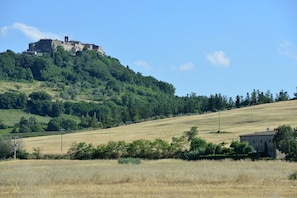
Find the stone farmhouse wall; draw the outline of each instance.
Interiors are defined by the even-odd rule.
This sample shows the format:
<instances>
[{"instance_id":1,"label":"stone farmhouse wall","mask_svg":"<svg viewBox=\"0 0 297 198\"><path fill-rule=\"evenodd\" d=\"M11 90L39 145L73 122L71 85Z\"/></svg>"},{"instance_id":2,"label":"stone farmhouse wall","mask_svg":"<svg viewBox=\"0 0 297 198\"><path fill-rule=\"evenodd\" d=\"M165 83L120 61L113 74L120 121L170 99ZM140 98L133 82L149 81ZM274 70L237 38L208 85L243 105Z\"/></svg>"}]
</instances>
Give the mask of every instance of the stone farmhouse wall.
<instances>
[{"instance_id":1,"label":"stone farmhouse wall","mask_svg":"<svg viewBox=\"0 0 297 198\"><path fill-rule=\"evenodd\" d=\"M276 132L272 131L268 132L258 132L250 134L242 135L240 137L240 141L242 142L246 141L258 152L263 152L265 151L265 147L267 147L268 155L270 157L276 157L275 154L275 146L273 141L274 135L275 137Z\"/></svg>"}]
</instances>

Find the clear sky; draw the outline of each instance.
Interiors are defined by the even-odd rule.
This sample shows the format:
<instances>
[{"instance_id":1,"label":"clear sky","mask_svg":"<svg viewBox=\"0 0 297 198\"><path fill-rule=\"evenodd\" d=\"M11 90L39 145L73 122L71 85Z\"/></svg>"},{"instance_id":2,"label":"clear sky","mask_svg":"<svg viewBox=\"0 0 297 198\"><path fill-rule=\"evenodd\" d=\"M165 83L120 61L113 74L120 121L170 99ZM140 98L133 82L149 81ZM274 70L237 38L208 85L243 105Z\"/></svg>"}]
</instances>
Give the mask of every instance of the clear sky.
<instances>
[{"instance_id":1,"label":"clear sky","mask_svg":"<svg viewBox=\"0 0 297 198\"><path fill-rule=\"evenodd\" d=\"M119 59L124 66L129 65L135 72L139 72L146 76L152 76L160 80L173 84L176 89L176 95L183 96L193 92L199 95L208 95L218 93L229 96L234 97L238 94L244 96L255 88L265 92L269 90L274 94L283 89L288 92L291 98L296 91L297 81L297 0L246 0L242 1L232 0L162 0L158 1L146 0L86 0L82 1L58 0L31 0L27 1L15 0L1 1L0 12L0 53L8 49L18 52L26 51L29 42L37 41L41 38L52 38L63 39L64 35L69 35L69 40L78 40L84 43L92 43L102 46L106 54Z\"/></svg>"}]
</instances>

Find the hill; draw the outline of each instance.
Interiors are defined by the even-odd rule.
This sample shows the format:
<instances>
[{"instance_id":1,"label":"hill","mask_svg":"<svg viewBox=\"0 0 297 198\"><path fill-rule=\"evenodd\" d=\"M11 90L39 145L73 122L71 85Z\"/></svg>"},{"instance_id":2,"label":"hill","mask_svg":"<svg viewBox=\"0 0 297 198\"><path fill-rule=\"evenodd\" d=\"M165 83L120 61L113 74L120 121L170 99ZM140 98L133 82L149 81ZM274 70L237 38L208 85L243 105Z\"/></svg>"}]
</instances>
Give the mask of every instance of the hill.
<instances>
[{"instance_id":1,"label":"hill","mask_svg":"<svg viewBox=\"0 0 297 198\"><path fill-rule=\"evenodd\" d=\"M15 105L16 101L22 100L22 104L18 105L17 109L21 109L25 112L43 116L58 117L63 114L67 114L75 116L79 119L83 116L95 117L99 123L103 128L116 126L122 123L135 122L157 116L173 114L172 107L174 103L174 88L171 84L158 80L151 76L144 76L140 73L136 73L127 66L122 66L118 59L90 50L77 51L76 55L64 50L62 47L57 47L56 51L46 54L41 55L19 54L9 50L0 54L0 109L16 109ZM42 91L50 95L49 100L45 101L40 99L40 93L37 100L33 103L31 94ZM9 116L4 117L0 117L1 121L10 127L14 116L13 114L10 120ZM61 106L57 115L53 115L53 106L56 104ZM14 120L13 124L19 123L19 120ZM28 101L24 101L23 98L28 98ZM86 123L83 127L89 127ZM29 107L30 101L33 106ZM160 105L165 107L160 109ZM8 93L11 95L2 95ZM14 102L11 98L15 98Z\"/></svg>"},{"instance_id":2,"label":"hill","mask_svg":"<svg viewBox=\"0 0 297 198\"><path fill-rule=\"evenodd\" d=\"M104 144L111 140L117 141L122 140L130 142L136 139L145 139L152 140L158 138L169 140L173 137L177 137L181 136L183 132L188 130L193 126L197 126L199 131L198 136L204 138L208 141L216 143L224 142L229 143L233 140L239 139L239 135L259 131L265 131L268 127L272 130L280 125L287 124L293 127L297 127L296 119L297 115L296 107L297 105L297 100L291 100L293 101L280 102L260 105L212 113L177 117L156 120L106 129L97 130L68 134L43 137L39 137L20 139L21 144L29 151L32 151L32 148L40 148L42 153L47 154L57 154L61 153L61 139L63 147L62 153L66 153L70 145L74 142L83 142L92 143L95 145ZM220 124L221 133L217 133Z\"/></svg>"}]
</instances>

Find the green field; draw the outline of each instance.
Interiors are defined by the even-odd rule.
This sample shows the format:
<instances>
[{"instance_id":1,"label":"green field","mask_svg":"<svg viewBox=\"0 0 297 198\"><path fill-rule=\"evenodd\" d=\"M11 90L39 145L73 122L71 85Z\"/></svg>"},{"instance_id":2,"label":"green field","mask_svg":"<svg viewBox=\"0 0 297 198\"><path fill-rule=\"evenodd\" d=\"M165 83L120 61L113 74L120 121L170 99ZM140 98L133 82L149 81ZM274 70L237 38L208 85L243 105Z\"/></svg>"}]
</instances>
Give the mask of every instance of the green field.
<instances>
[{"instance_id":1,"label":"green field","mask_svg":"<svg viewBox=\"0 0 297 198\"><path fill-rule=\"evenodd\" d=\"M297 100L283 102L273 103L249 107L199 115L184 116L150 121L134 124L121 126L113 128L97 130L60 135L19 139L20 144L28 151L31 152L33 148L40 148L41 152L45 154L57 154L66 153L73 142L85 142L94 144L96 146L100 144L104 144L111 140L115 141L122 140L129 142L138 139L143 139L152 140L159 138L170 141L172 137L179 137L193 126L197 126L199 131L198 136L203 138L210 142L219 143L224 142L229 143L233 140L239 140L239 135L243 134L264 131L268 128L272 130L277 127L284 124L290 125L293 127L297 127ZM221 133L216 133L220 127ZM61 153L61 141L63 146Z\"/></svg>"},{"instance_id":2,"label":"green field","mask_svg":"<svg viewBox=\"0 0 297 198\"><path fill-rule=\"evenodd\" d=\"M27 113L24 112L20 110L11 109L5 110L7 109L0 109L0 120L3 121L4 124L8 126L13 126L19 122L22 117L24 117L27 119L32 116L34 116L38 122L44 123L48 123L51 118L49 117L40 116Z\"/></svg>"}]
</instances>

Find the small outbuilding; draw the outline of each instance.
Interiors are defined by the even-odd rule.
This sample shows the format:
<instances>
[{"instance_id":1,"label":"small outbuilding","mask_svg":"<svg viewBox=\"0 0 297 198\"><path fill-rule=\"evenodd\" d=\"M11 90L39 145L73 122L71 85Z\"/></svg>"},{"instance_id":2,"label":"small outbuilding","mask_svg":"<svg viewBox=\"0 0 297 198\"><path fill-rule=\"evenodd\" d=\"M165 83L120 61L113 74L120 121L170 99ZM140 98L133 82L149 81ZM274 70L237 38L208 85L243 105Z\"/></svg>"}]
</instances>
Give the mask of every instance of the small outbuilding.
<instances>
[{"instance_id":1,"label":"small outbuilding","mask_svg":"<svg viewBox=\"0 0 297 198\"><path fill-rule=\"evenodd\" d=\"M255 152L262 153L263 153L268 156L274 158L278 156L275 156L277 152L276 151L275 145L273 141L273 139L276 133L276 131L267 131L265 132L257 132L249 134L241 135L240 136L240 141L243 142L245 141L249 143L255 150Z\"/></svg>"}]
</instances>

